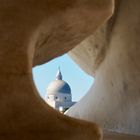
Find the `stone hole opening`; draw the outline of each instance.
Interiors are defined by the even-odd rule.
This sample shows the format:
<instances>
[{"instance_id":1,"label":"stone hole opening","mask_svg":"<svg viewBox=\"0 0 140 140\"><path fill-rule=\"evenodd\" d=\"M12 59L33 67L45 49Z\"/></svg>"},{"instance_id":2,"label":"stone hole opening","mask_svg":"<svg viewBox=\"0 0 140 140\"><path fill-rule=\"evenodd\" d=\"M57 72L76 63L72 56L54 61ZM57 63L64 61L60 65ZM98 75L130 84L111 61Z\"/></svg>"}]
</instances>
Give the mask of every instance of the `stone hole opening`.
<instances>
[{"instance_id":1,"label":"stone hole opening","mask_svg":"<svg viewBox=\"0 0 140 140\"><path fill-rule=\"evenodd\" d=\"M81 100L84 95L85 97L85 95L93 83L94 81L93 77L91 77L82 70L67 54L63 55L63 56L56 58L49 62L40 66L37 66L32 69L33 73L33 79L38 91L38 92L40 95L45 101L47 103L53 108L59 111L64 113L67 110Z\"/></svg>"}]
</instances>

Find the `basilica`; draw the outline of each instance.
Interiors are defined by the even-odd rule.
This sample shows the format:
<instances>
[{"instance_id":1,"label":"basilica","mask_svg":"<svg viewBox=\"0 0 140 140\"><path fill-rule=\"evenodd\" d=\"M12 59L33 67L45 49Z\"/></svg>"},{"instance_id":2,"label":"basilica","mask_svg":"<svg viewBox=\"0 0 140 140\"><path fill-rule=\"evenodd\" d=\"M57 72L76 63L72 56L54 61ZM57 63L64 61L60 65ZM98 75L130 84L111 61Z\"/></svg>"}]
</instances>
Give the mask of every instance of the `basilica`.
<instances>
[{"instance_id":1,"label":"basilica","mask_svg":"<svg viewBox=\"0 0 140 140\"><path fill-rule=\"evenodd\" d=\"M49 84L47 88L45 99L45 100L49 105L55 109L61 111L59 112L64 112L68 109L73 105L76 103L74 102L72 102L72 98L71 89L68 83L63 80L62 75L59 67L57 74L56 75L56 79Z\"/></svg>"}]
</instances>

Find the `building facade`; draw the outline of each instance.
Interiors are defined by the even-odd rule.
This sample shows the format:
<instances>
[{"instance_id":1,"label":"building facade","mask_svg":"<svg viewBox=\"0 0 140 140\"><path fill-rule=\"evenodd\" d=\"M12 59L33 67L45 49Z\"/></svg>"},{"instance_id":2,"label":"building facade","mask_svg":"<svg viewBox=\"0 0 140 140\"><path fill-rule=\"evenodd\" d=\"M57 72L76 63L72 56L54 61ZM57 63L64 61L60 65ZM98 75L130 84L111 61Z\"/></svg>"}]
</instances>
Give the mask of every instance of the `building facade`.
<instances>
[{"instance_id":1,"label":"building facade","mask_svg":"<svg viewBox=\"0 0 140 140\"><path fill-rule=\"evenodd\" d=\"M56 75L56 79L49 84L47 88L45 99L46 102L52 107L57 110L62 111L60 112L64 112L68 109L74 104L76 103L74 102L72 102L72 98L71 89L68 83L63 80L62 75L60 69L59 69Z\"/></svg>"}]
</instances>

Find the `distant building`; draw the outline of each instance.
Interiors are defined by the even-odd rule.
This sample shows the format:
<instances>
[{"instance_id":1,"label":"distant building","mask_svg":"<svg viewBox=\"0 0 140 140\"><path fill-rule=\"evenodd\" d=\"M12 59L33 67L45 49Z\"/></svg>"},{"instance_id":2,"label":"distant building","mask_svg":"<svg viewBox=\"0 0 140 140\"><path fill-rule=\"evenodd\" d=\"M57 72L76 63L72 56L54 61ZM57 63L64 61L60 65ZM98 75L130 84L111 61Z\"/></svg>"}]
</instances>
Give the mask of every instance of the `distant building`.
<instances>
[{"instance_id":1,"label":"distant building","mask_svg":"<svg viewBox=\"0 0 140 140\"><path fill-rule=\"evenodd\" d=\"M47 86L47 90L45 100L49 105L55 109L61 111L59 112L64 112L74 104L76 103L74 102L72 102L72 97L71 90L70 86L66 82L62 80L62 75L60 69L59 69L56 75L56 79L50 83L48 87Z\"/></svg>"}]
</instances>

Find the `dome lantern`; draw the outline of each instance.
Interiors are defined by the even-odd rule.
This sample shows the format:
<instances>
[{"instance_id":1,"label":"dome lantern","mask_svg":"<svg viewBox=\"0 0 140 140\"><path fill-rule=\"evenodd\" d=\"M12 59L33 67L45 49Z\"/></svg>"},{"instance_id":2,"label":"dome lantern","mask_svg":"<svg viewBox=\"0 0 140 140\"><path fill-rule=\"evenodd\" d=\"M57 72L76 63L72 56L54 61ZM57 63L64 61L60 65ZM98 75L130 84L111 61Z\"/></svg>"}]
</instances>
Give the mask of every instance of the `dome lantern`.
<instances>
[{"instance_id":1,"label":"dome lantern","mask_svg":"<svg viewBox=\"0 0 140 140\"><path fill-rule=\"evenodd\" d=\"M62 80L62 75L60 70L60 66L58 69L58 71L56 75L56 80Z\"/></svg>"}]
</instances>

